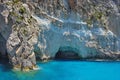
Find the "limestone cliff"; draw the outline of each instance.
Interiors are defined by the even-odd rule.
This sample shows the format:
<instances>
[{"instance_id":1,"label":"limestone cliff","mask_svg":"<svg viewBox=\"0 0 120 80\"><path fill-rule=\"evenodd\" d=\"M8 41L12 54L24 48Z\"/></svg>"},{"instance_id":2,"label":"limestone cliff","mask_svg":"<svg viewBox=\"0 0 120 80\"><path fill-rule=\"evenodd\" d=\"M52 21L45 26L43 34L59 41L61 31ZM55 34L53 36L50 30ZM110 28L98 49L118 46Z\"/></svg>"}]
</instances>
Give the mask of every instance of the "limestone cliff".
<instances>
[{"instance_id":1,"label":"limestone cliff","mask_svg":"<svg viewBox=\"0 0 120 80\"><path fill-rule=\"evenodd\" d=\"M47 58L54 58L57 56L58 52L63 52L59 55L65 56L69 56L71 57L77 55L78 58L83 59L104 59L119 60L120 58L120 26L119 28L120 22L120 1L118 0L1 0L0 5L0 52L1 56L8 56L10 64L14 67L16 68L20 68L24 70L29 69L33 69L36 65L36 58L43 60Z\"/></svg>"}]
</instances>

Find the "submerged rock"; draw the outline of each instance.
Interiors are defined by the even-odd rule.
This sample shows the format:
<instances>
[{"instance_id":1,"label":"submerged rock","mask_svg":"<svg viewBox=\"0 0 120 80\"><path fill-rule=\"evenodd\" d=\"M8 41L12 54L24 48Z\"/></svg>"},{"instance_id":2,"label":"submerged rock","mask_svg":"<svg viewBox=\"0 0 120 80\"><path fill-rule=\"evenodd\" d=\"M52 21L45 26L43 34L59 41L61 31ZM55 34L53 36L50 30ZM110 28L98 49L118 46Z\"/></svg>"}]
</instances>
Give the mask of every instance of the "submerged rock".
<instances>
[{"instance_id":1,"label":"submerged rock","mask_svg":"<svg viewBox=\"0 0 120 80\"><path fill-rule=\"evenodd\" d=\"M60 58L60 56L63 58L75 58L90 59L88 58L97 59L105 59L118 60L120 55L120 33L119 28L120 14L120 10L119 6L120 2L118 1L111 0L107 1L103 0L20 0L22 1L16 0L3 0L5 1L0 1L0 20L1 18L0 25L0 56L7 55L10 63L13 67L23 69L21 70L27 71L33 69L36 64L36 58L40 58L38 59L46 61L49 59L54 58Z\"/></svg>"}]
</instances>

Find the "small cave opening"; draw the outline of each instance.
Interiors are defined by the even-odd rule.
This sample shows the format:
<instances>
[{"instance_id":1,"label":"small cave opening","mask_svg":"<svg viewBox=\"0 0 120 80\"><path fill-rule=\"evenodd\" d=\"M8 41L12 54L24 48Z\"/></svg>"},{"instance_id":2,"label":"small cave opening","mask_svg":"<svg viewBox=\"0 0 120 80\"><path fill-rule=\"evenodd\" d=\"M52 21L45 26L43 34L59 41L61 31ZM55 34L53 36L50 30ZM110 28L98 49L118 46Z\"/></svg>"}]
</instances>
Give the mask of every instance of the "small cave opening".
<instances>
[{"instance_id":1,"label":"small cave opening","mask_svg":"<svg viewBox=\"0 0 120 80\"><path fill-rule=\"evenodd\" d=\"M3 55L0 51L0 64L9 63L8 54L7 53Z\"/></svg>"},{"instance_id":2,"label":"small cave opening","mask_svg":"<svg viewBox=\"0 0 120 80\"><path fill-rule=\"evenodd\" d=\"M61 48L63 49L60 48L56 54L55 57L56 60L79 60L81 58L77 52L71 48L67 47L68 48Z\"/></svg>"},{"instance_id":3,"label":"small cave opening","mask_svg":"<svg viewBox=\"0 0 120 80\"><path fill-rule=\"evenodd\" d=\"M7 49L6 45L7 41L1 34L0 32L0 64L3 63L8 63L9 61L8 56Z\"/></svg>"}]
</instances>

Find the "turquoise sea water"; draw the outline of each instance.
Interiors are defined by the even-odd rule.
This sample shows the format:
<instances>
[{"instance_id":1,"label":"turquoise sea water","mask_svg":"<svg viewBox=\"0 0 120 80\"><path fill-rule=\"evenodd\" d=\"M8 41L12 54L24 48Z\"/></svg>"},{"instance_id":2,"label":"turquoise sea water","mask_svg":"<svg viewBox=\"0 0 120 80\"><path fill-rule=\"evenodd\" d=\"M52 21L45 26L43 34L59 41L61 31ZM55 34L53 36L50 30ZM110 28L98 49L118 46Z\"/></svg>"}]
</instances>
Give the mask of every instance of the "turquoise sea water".
<instances>
[{"instance_id":1,"label":"turquoise sea water","mask_svg":"<svg viewBox=\"0 0 120 80\"><path fill-rule=\"evenodd\" d=\"M5 66L1 64L0 65L0 80L120 80L120 62L93 62L89 61L91 62L85 61L51 61L46 63L42 63L38 62L37 64L41 67L41 69L37 71L23 72L10 70L9 67Z\"/></svg>"}]
</instances>

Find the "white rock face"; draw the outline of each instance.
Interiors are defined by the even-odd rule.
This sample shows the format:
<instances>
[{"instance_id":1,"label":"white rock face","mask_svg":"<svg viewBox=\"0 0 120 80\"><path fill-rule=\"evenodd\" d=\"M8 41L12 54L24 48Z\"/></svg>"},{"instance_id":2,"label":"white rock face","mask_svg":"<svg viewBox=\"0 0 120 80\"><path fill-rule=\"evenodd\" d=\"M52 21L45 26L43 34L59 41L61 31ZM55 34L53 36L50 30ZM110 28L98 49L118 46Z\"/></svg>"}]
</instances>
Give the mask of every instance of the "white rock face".
<instances>
[{"instance_id":1,"label":"white rock face","mask_svg":"<svg viewBox=\"0 0 120 80\"><path fill-rule=\"evenodd\" d=\"M39 35L39 41L35 50L37 51L40 57L47 55L46 56L54 58L57 53L59 50L64 51L71 51L71 50L77 53L78 53L79 56L83 58L99 56L105 57L103 55L113 56L110 54L115 53L115 54L119 53L119 47L120 46L116 45L118 41L116 37L110 30L106 30L102 28L98 27L89 29L85 22L82 22L81 19L78 23L78 21L66 20L60 20L53 17L52 18L56 19L56 22L54 24L48 19L41 19L40 17L34 16L33 16L37 21L41 30L40 34ZM61 24L62 22L61 26L58 26L60 22Z\"/></svg>"}]
</instances>

